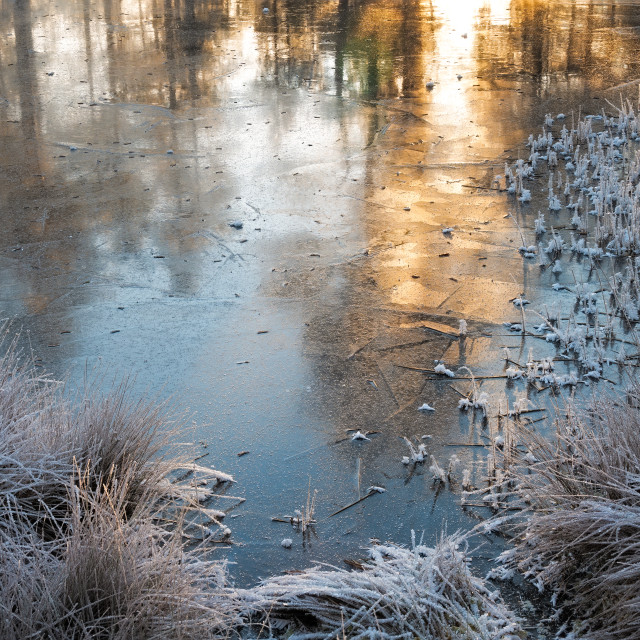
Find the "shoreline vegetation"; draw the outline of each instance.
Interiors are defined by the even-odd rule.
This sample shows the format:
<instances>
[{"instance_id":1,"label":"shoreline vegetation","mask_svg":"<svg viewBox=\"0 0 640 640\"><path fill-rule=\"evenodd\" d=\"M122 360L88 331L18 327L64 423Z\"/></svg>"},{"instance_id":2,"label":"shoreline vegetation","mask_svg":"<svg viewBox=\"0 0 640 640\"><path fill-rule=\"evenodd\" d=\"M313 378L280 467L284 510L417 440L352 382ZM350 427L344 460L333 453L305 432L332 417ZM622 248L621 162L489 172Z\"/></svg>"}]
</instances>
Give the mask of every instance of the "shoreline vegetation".
<instances>
[{"instance_id":1,"label":"shoreline vegetation","mask_svg":"<svg viewBox=\"0 0 640 640\"><path fill-rule=\"evenodd\" d=\"M556 608L553 617L564 637L594 640L639 638L640 634L640 485L640 381L633 379L624 393L610 393L594 397L588 408L579 410L569 404L567 415L556 420L556 434L551 440L525 427L520 428L518 439L528 442L528 454L516 448L506 455L512 457L506 468L501 488L511 505L521 507L517 517L502 523L501 527L512 535L515 544L498 558L500 565L491 572L492 576L504 579L519 573L548 595Z\"/></svg>"},{"instance_id":2,"label":"shoreline vegetation","mask_svg":"<svg viewBox=\"0 0 640 640\"><path fill-rule=\"evenodd\" d=\"M527 636L524 625L499 597L494 581L525 577L550 599L554 611L550 623L560 639L640 638L640 391L636 373L640 349L636 328L640 318L640 143L636 113L627 100L615 112L579 118L547 115L541 134L529 137L529 159L507 167L493 182L514 198L517 210L512 216L522 236L522 260L537 263L560 302L537 309L535 324L524 293L513 301L522 321L508 326L509 331L544 346L545 356L536 356L533 347L522 365L505 354L505 383L535 393L569 391L553 418L555 433L548 434L520 416L532 410L526 395L511 412L499 410L497 427L487 414L492 399L472 381L472 392L460 401L460 410L479 411L488 441L486 487L474 490L464 472L462 502L491 510L493 515L468 534L445 536L431 549L412 539L410 547L376 543L350 571L324 566L265 580L252 589L234 589L214 549L232 535L213 505L217 488L234 482L229 475L198 465L172 442L169 427L180 429L167 406L132 399L124 382L105 395L93 384L76 397L20 359L5 325L4 352L0 362L0 631L2 638L289 638L308 639L477 638L513 640ZM512 541L485 579L474 575L469 566L468 540L476 533L500 530ZM589 398L588 389L617 377L610 389ZM412 464L426 461L426 449L417 451L409 441ZM433 472L445 483L448 475L431 455Z\"/></svg>"},{"instance_id":3,"label":"shoreline vegetation","mask_svg":"<svg viewBox=\"0 0 640 640\"><path fill-rule=\"evenodd\" d=\"M20 359L14 342L7 344L8 327L4 326L5 352L0 361L0 635L8 640L32 638L197 638L224 636L234 618L234 610L227 607L224 564L210 557L212 543L231 534L220 521L220 514L207 507L207 498L217 484L232 482L231 476L192 465L181 451L170 446L168 427L178 427L166 405L132 399L124 382L105 395L90 383L84 393L70 399L62 386ZM191 543L196 534L201 543Z\"/></svg>"}]
</instances>

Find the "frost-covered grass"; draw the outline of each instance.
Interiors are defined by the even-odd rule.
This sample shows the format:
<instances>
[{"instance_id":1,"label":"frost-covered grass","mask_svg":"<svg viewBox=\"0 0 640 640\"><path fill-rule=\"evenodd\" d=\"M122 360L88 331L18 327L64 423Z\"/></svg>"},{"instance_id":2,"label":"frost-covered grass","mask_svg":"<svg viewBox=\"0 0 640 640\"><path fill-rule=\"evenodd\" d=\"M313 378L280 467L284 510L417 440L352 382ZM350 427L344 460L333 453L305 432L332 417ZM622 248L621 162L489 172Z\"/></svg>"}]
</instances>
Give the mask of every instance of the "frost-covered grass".
<instances>
[{"instance_id":1,"label":"frost-covered grass","mask_svg":"<svg viewBox=\"0 0 640 640\"><path fill-rule=\"evenodd\" d=\"M515 528L519 533L517 545L502 556L505 566L520 570L542 590L547 590L562 608L559 617L580 630L579 637L592 640L640 637L640 450L640 383L635 379L626 394L596 395L589 409L582 411L572 409L566 418L558 419L556 439L548 440L528 430L519 434L528 449L514 449L512 463L505 483L510 485L526 516Z\"/></svg>"},{"instance_id":2,"label":"frost-covered grass","mask_svg":"<svg viewBox=\"0 0 640 640\"><path fill-rule=\"evenodd\" d=\"M195 506L198 501L193 491L183 484L169 481L173 473L191 473L195 469L207 474L214 483L231 478L212 469L197 468L176 450L167 450L172 420L167 407L157 403L133 399L125 381L104 395L95 386L88 386L84 393L73 398L65 393L64 385L38 373L28 362L19 358L11 345L0 359L0 530L14 526L16 518L34 526L44 539L63 534L69 525L70 501L70 480L81 481L86 492L112 490L122 493L122 480L126 477L126 494L122 495L124 514L132 514L140 504L152 504L157 509L177 501ZM199 499L206 495L207 489L200 489Z\"/></svg>"},{"instance_id":3,"label":"frost-covered grass","mask_svg":"<svg viewBox=\"0 0 640 640\"><path fill-rule=\"evenodd\" d=\"M575 128L568 129L561 118L562 127L554 127L553 117L547 116L541 135L529 137L530 154L527 161L520 159L513 167L505 166L507 190L518 197L520 202L532 201L531 188L524 187L545 164L549 172L546 186L547 208L552 218L565 209L572 214L568 225L575 230L571 237L571 252L600 261L605 256L627 256L640 254L640 192L637 185L640 172L638 122L634 108L630 102L623 102L614 117L604 114L581 119ZM563 249L561 237L554 233L552 224L551 240L546 245L539 243L539 250L554 260ZM536 235L539 239L548 232L544 215L540 212L535 222ZM536 254L536 246L524 249L528 253ZM584 237L588 232L593 234L591 239Z\"/></svg>"},{"instance_id":4,"label":"frost-covered grass","mask_svg":"<svg viewBox=\"0 0 640 640\"><path fill-rule=\"evenodd\" d=\"M625 365L636 360L636 355L628 347L640 348L637 326L640 321L640 136L638 132L638 107L621 100L620 108L608 103L608 113L585 117L567 127L568 120L561 114L555 119L547 115L540 134L528 137L529 157L505 168L505 187L518 203L514 219L519 216L522 225L517 223L522 239L520 251L526 260L538 257L542 283L547 283L556 292L572 292L575 296L575 306L569 305L564 297L562 315L555 310L539 309L541 324L530 326L508 323L508 330L524 334L533 333L556 345L559 356L576 361L578 370L559 376L552 372L527 372L526 379L557 387L595 381L603 377L605 366L612 362Z\"/></svg>"},{"instance_id":5,"label":"frost-covered grass","mask_svg":"<svg viewBox=\"0 0 640 640\"><path fill-rule=\"evenodd\" d=\"M200 538L221 536L218 517L202 505L203 491L180 482L175 473L186 475L193 471L183 457L167 450L164 438L169 418L166 409L156 403L132 400L124 384L103 395L93 386L83 395L70 399L60 384L40 375L26 362L20 361L13 343L0 358L0 637L7 640L89 638L225 638L238 611L233 595L224 586L224 565L207 557L207 547L196 547L187 532L195 528ZM211 469L210 482L218 483L221 475Z\"/></svg>"},{"instance_id":6,"label":"frost-covered grass","mask_svg":"<svg viewBox=\"0 0 640 640\"><path fill-rule=\"evenodd\" d=\"M0 637L10 640L20 640L32 637L65 640L72 638L128 639L133 638L225 638L237 614L233 593L225 589L225 569L219 561L208 560L197 550L186 550L179 529L170 530L158 525L149 509L142 504L131 512L127 497L128 479L122 478L119 486L90 491L80 482L72 486L65 534L45 540L31 526L19 521L11 529L4 527L0 549Z\"/></svg>"},{"instance_id":7,"label":"frost-covered grass","mask_svg":"<svg viewBox=\"0 0 640 640\"><path fill-rule=\"evenodd\" d=\"M269 637L274 633L286 633L287 637L298 640L348 638L353 640L368 639L386 640L419 638L423 640L494 639L514 640L524 636L521 627L495 592L490 592L482 580L471 575L461 536L445 537L434 549L414 543L411 549L391 544L374 546L369 549L369 558L362 562L360 569L351 572L331 567L315 567L299 573L271 578L244 595L254 610L252 628L258 637Z\"/></svg>"}]
</instances>

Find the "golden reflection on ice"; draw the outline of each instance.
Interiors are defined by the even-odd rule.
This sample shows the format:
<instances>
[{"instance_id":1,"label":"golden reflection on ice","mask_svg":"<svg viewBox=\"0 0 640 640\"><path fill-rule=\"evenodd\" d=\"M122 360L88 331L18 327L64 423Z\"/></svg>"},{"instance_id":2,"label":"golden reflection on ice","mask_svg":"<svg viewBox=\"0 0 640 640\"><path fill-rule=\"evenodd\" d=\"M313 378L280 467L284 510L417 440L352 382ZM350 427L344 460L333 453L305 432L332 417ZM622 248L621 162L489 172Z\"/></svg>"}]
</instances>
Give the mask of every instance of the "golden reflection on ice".
<instances>
[{"instance_id":1,"label":"golden reflection on ice","mask_svg":"<svg viewBox=\"0 0 640 640\"><path fill-rule=\"evenodd\" d=\"M0 39L0 113L8 138L21 153L11 155L12 169L20 180L7 199L31 201L20 189L45 189L95 190L90 215L60 215L62 195L44 224L28 222L29 234L43 238L56 229L80 233L108 268L127 270L113 255L119 241L113 222L121 211L146 222L139 241L141 246L203 247L203 241L178 239L161 226L169 216L186 221L184 238L198 232L195 222L212 212L221 217L236 194L256 191L268 199L267 211L284 219L302 211L295 233L309 233L309 221L332 207L363 247L404 246L403 250L384 249L372 263L378 288L391 303L460 311L474 286L462 282L475 272L486 238L498 246L499 197L469 191L468 181L489 184L503 157L529 133L533 101L550 96L568 96L626 81L638 73L638 36L622 4L586 5L538 0L316 0L221 0L108 0L67 2L53 10L44 0L0 4L0 18L6 27ZM466 233L464 248L454 260L434 259L451 248L446 242L463 242L460 229L451 241L440 235L442 225L457 225ZM507 265L498 263L473 275L486 288L497 287ZM173 277L159 261L153 268L154 283L168 288ZM69 270L72 263L59 249L50 258ZM285 247L292 225L282 224L276 232ZM80 148L84 162L71 162L70 146ZM209 277L203 271L190 280L194 290ZM433 274L412 280L411 268ZM291 176L305 176L298 185Z\"/></svg>"}]
</instances>

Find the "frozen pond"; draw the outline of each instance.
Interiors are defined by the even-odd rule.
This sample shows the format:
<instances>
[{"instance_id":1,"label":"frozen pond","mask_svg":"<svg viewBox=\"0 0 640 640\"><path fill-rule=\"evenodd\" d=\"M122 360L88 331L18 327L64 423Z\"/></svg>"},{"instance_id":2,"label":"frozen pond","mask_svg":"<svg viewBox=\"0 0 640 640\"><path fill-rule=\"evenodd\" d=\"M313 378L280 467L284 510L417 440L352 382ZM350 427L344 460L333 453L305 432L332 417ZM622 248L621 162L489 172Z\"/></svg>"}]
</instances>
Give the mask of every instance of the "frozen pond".
<instances>
[{"instance_id":1,"label":"frozen pond","mask_svg":"<svg viewBox=\"0 0 640 640\"><path fill-rule=\"evenodd\" d=\"M516 251L522 239L509 213L516 207L493 183L506 162L528 157L527 136L539 129L545 113L598 111L618 97L617 87L639 77L640 9L634 2L508 0L229 0L219 1L0 0L0 316L14 318L24 343L53 374L81 381L86 367L101 362L109 372L135 373L135 390L172 398L193 414L194 432L186 434L207 463L236 477L229 494L246 498L225 520L233 531L232 576L240 583L319 560L339 563L373 538L407 543L413 528L433 543L445 523L449 531L472 526L477 521L458 507L459 495L448 488L435 492L428 466L407 468L400 461L408 450L401 436L420 439L443 466L455 452L463 465L481 473L482 448L449 446L461 442L481 442L469 416L456 409L460 396L446 380L431 380L418 368L433 368L435 359L488 376L502 372L501 347L521 341L504 335L503 320L519 320L511 300L524 292L530 299L544 300L549 282ZM270 518L289 514L306 502L309 487L317 492L316 527L307 537ZM367 493L371 484L387 489L335 516L330 515ZM486 390L504 393L503 380L486 380ZM372 432L368 440L352 441L350 429ZM456 337L460 318L469 324L467 339ZM285 536L293 539L292 550L279 546ZM426 401L436 412L417 411Z\"/></svg>"}]
</instances>

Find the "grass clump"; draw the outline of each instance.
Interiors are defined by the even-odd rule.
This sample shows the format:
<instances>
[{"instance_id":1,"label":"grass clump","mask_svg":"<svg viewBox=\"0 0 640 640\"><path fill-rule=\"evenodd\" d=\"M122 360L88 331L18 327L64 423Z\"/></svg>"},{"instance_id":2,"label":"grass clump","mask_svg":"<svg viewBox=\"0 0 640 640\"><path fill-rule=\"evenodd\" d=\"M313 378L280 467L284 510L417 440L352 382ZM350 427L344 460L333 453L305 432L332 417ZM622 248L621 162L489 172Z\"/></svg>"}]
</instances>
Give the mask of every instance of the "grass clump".
<instances>
[{"instance_id":1,"label":"grass clump","mask_svg":"<svg viewBox=\"0 0 640 640\"><path fill-rule=\"evenodd\" d=\"M392 639L454 640L472 638L483 640L496 639L513 640L524 636L522 629L495 593L489 591L482 580L473 576L469 570L461 536L444 537L434 549L414 543L411 549L392 544L372 546L368 557L355 571L316 567L298 573L270 578L244 595L254 611L252 621L261 638L286 633L288 638L333 640L337 638L388 640Z\"/></svg>"},{"instance_id":2,"label":"grass clump","mask_svg":"<svg viewBox=\"0 0 640 640\"><path fill-rule=\"evenodd\" d=\"M179 534L157 525L145 509L130 516L126 515L126 495L128 488L125 480L120 491L105 489L89 493L81 485L70 504L69 527L65 536L47 542L27 527L4 539L0 553L0 636L9 640L34 637L54 640L72 638L224 638L234 618L234 604L230 593L225 587L224 565L217 561L203 559L198 551L186 551Z\"/></svg>"},{"instance_id":3,"label":"grass clump","mask_svg":"<svg viewBox=\"0 0 640 640\"><path fill-rule=\"evenodd\" d=\"M167 449L165 439L171 419L165 407L149 402L131 400L125 383L102 395L95 386L71 400L60 384L40 375L18 357L14 341L0 359L0 637L7 640L31 638L66 639L226 638L238 615L234 593L225 586L225 565L209 557L209 547L195 545L184 533L195 516L199 532L218 530L219 521L201 503L203 489L195 496L191 487L175 478L190 474L190 466L184 457ZM229 478L211 469L213 483Z\"/></svg>"},{"instance_id":4,"label":"grass clump","mask_svg":"<svg viewBox=\"0 0 640 640\"><path fill-rule=\"evenodd\" d=\"M523 433L528 451L521 450L519 464L512 469L515 492L525 511L526 519L520 522L518 544L502 556L508 566L518 569L535 582L540 590L550 589L554 599L561 607L558 618L579 632L579 637L592 640L640 638L640 468L640 382L634 380L626 395L598 396L587 411L570 410L566 418L558 420L556 440L547 440L531 431Z\"/></svg>"}]
</instances>

